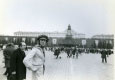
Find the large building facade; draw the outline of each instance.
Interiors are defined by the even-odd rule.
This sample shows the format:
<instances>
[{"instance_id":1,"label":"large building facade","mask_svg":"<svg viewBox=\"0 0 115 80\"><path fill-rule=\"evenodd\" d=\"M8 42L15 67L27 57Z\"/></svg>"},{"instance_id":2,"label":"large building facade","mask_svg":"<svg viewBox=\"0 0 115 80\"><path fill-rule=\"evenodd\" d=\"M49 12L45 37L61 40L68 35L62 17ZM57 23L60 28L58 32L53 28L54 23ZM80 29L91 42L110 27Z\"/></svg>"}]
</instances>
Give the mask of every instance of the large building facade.
<instances>
[{"instance_id":1,"label":"large building facade","mask_svg":"<svg viewBox=\"0 0 115 80\"><path fill-rule=\"evenodd\" d=\"M47 35L49 37L53 38L54 37L61 38L65 38L66 36L67 33L68 35L68 29L67 29L63 32L21 32L23 31L14 32L14 36L20 36L33 37L37 37L41 35ZM71 30L71 35L72 33L73 38L85 38L85 34L81 33L77 33L73 30ZM68 28L70 26L71 27L69 24Z\"/></svg>"},{"instance_id":2,"label":"large building facade","mask_svg":"<svg viewBox=\"0 0 115 80\"><path fill-rule=\"evenodd\" d=\"M97 39L114 39L114 35L106 35L102 34L100 35L96 35L92 36L92 38Z\"/></svg>"},{"instance_id":3,"label":"large building facade","mask_svg":"<svg viewBox=\"0 0 115 80\"><path fill-rule=\"evenodd\" d=\"M64 46L59 44L62 44L66 36L70 34L72 35L72 37L74 40L76 46L80 47L84 48L82 47L91 48L103 48L105 46L106 49L108 47L113 48L114 46L114 35L103 35L105 34L101 35L95 35L90 38L85 38L85 34L80 33L76 33L73 29L72 31L70 24L67 29L63 32L25 32L19 31L14 33L14 36L0 36L0 44L7 44L9 42L14 42L12 43L17 44L22 41L26 42L27 45L35 45L36 43L36 38L40 35L47 35L49 37L49 41L47 45L48 46Z\"/></svg>"}]
</instances>

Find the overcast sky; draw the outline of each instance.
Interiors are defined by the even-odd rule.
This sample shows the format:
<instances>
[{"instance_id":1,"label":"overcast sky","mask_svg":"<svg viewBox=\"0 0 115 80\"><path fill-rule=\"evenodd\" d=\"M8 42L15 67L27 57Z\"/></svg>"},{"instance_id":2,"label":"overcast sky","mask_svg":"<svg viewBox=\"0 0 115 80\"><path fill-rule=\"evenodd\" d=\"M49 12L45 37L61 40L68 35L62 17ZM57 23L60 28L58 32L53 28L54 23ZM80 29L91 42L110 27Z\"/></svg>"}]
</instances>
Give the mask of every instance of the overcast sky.
<instances>
[{"instance_id":1,"label":"overcast sky","mask_svg":"<svg viewBox=\"0 0 115 80\"><path fill-rule=\"evenodd\" d=\"M0 34L11 35L13 35L14 32L19 31L28 31L35 32L33 31L40 32L52 32L56 31L61 32L67 29L68 24L70 24L72 29L78 33L82 33L86 34L86 36L90 37L90 36L98 34L113 34L114 30L113 31L114 25L114 13L115 5L113 1L111 0L1 0L0 6L1 11L0 16Z\"/></svg>"}]
</instances>

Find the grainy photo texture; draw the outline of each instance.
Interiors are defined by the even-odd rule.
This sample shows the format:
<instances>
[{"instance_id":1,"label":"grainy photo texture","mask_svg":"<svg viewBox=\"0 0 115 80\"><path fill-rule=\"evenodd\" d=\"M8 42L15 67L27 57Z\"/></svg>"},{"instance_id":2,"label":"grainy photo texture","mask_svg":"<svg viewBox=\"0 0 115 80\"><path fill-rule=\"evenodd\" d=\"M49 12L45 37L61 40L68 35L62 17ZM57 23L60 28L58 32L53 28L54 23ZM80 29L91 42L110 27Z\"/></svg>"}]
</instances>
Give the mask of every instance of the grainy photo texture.
<instances>
[{"instance_id":1,"label":"grainy photo texture","mask_svg":"<svg viewBox=\"0 0 115 80\"><path fill-rule=\"evenodd\" d=\"M1 0L0 3L0 60L0 80L114 80L114 25L115 13L114 8L115 6L113 0Z\"/></svg>"}]
</instances>

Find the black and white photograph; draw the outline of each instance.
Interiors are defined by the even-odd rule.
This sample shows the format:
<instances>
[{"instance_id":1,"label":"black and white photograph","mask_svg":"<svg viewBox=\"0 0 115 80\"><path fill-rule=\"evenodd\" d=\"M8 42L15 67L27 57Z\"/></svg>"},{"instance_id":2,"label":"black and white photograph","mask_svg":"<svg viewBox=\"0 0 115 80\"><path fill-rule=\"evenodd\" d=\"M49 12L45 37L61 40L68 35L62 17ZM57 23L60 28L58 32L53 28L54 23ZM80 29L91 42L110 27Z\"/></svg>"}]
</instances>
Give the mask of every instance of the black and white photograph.
<instances>
[{"instance_id":1,"label":"black and white photograph","mask_svg":"<svg viewBox=\"0 0 115 80\"><path fill-rule=\"evenodd\" d=\"M115 15L115 1L111 0L0 0L0 80L115 80L114 75L114 49Z\"/></svg>"}]
</instances>

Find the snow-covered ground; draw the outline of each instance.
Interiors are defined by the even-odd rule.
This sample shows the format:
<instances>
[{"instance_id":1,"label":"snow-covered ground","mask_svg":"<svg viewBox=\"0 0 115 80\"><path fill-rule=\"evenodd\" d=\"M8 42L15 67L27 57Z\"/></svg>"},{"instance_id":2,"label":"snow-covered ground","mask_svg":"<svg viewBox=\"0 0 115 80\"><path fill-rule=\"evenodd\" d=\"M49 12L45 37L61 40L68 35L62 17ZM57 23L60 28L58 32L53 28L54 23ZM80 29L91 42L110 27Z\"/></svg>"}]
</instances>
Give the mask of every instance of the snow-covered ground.
<instances>
[{"instance_id":1,"label":"snow-covered ground","mask_svg":"<svg viewBox=\"0 0 115 80\"><path fill-rule=\"evenodd\" d=\"M114 59L114 58L113 54L108 57L107 56L108 63L101 63L101 55L99 54L88 54L82 53L82 55L79 55L78 59L74 58L75 59L71 58L67 58L67 57L66 53L61 53L61 59L55 59L55 58L52 52L47 52L46 63L46 67L45 76L46 80L114 80L113 75L114 61L113 63Z\"/></svg>"},{"instance_id":2,"label":"snow-covered ground","mask_svg":"<svg viewBox=\"0 0 115 80\"><path fill-rule=\"evenodd\" d=\"M55 55L54 57L53 52L47 51L46 52L46 60L45 64L46 68L44 78L45 76L45 80L114 80L114 75L113 77L114 70L113 72L114 68L114 56L113 54L108 57L107 56L107 61L109 62L105 63L101 63L101 55L99 54L87 54L83 53L80 55L79 55L78 59L74 58L75 59L71 58L67 58L67 57L66 53L61 53L61 59L55 59ZM3 75L3 74L5 70L6 69L2 67L5 65L2 63L3 59L2 51L0 51L0 58L1 56L0 61L0 80L6 80L6 76Z\"/></svg>"}]
</instances>

